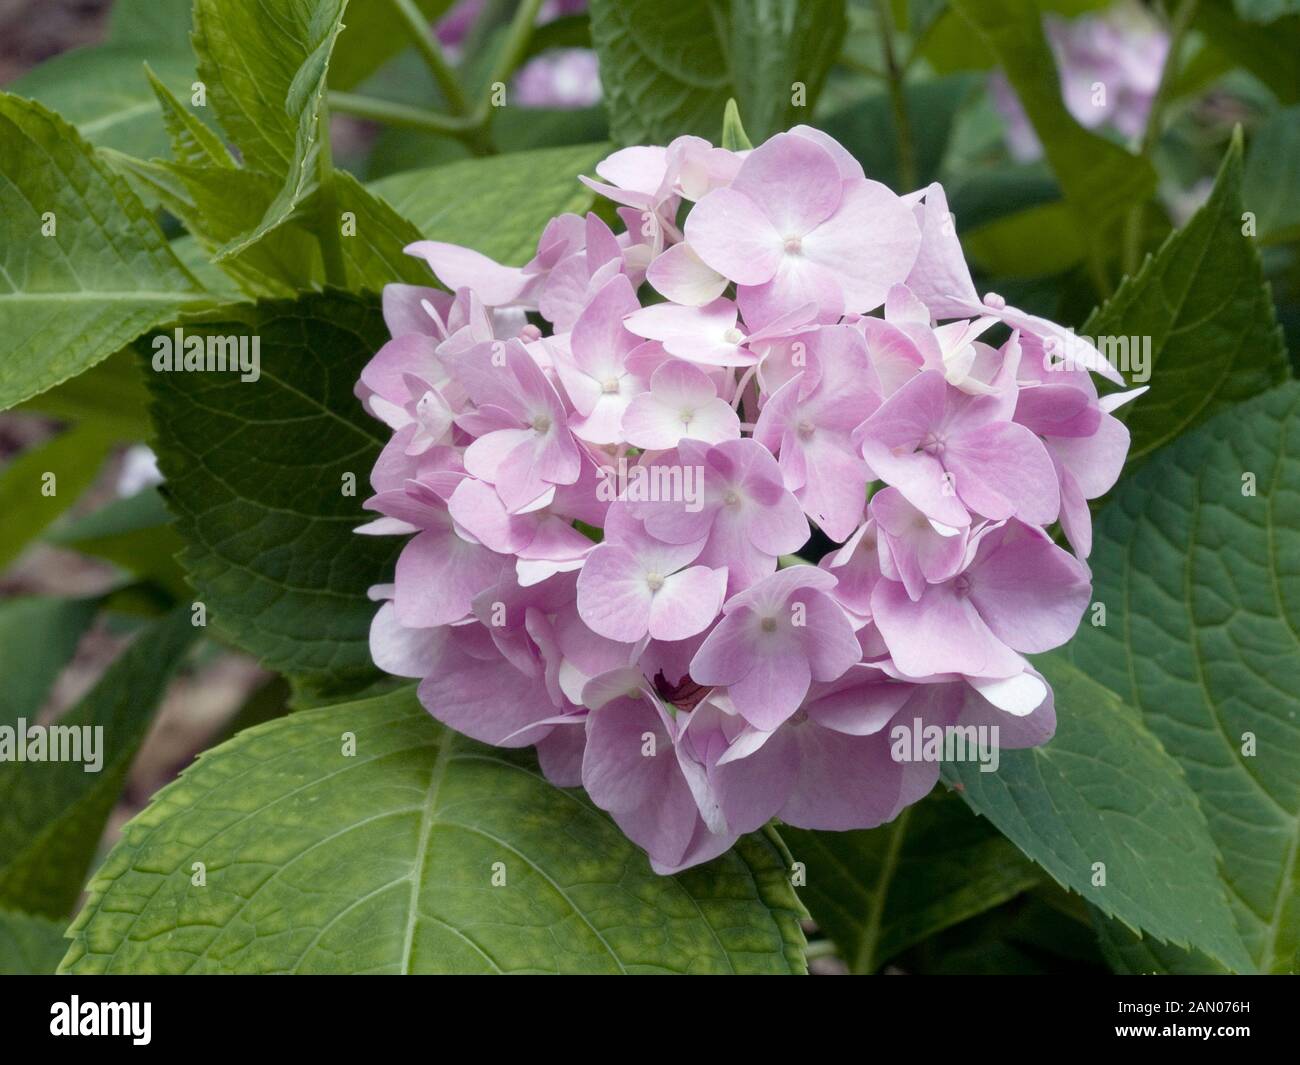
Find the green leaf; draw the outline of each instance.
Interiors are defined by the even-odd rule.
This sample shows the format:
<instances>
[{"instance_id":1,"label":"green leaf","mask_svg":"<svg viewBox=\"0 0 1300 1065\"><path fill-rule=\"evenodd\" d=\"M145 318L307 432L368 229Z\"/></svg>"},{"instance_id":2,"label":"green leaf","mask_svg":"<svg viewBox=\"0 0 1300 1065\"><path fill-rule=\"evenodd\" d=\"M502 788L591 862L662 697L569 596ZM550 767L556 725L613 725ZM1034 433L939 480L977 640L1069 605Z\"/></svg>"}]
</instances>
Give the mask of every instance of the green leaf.
<instances>
[{"instance_id":1,"label":"green leaf","mask_svg":"<svg viewBox=\"0 0 1300 1065\"><path fill-rule=\"evenodd\" d=\"M805 865L807 884L800 894L820 928L833 939L853 973L871 973L912 944L1009 900L1039 882L1042 874L984 819L975 817L955 795L938 791L903 812L891 823L867 831L819 832L783 827L781 831L795 861Z\"/></svg>"},{"instance_id":2,"label":"green leaf","mask_svg":"<svg viewBox=\"0 0 1300 1065\"><path fill-rule=\"evenodd\" d=\"M149 327L171 316L180 308L210 301L174 255L152 217L125 183L66 122L37 104L0 92L0 246L0 409L8 408L83 371L118 350Z\"/></svg>"},{"instance_id":3,"label":"green leaf","mask_svg":"<svg viewBox=\"0 0 1300 1065\"><path fill-rule=\"evenodd\" d=\"M729 97L736 97L754 138L760 141L809 114L845 34L843 0L814 0L797 4L775 0L737 0L716 4L684 4L668 0L591 0L591 37L600 60L601 76L614 139L621 144L667 143L678 135L692 133L717 141L720 116ZM801 108L792 99L794 82L804 83L808 95Z\"/></svg>"},{"instance_id":4,"label":"green leaf","mask_svg":"<svg viewBox=\"0 0 1300 1065\"><path fill-rule=\"evenodd\" d=\"M426 238L466 245L502 262L520 265L532 257L545 223L557 213L585 211L593 201L590 191L577 180L578 174L593 173L596 164L613 149L604 143L530 151L451 163L439 167L396 174L372 183L369 189L387 200L397 213L411 220Z\"/></svg>"},{"instance_id":5,"label":"green leaf","mask_svg":"<svg viewBox=\"0 0 1300 1065\"><path fill-rule=\"evenodd\" d=\"M1045 277L1060 274L1081 262L1087 254L1086 240L1079 230L1074 214L1065 203L1059 201L1029 207L963 233L962 243L966 251L984 271L993 276L1023 278Z\"/></svg>"},{"instance_id":6,"label":"green leaf","mask_svg":"<svg viewBox=\"0 0 1300 1065\"><path fill-rule=\"evenodd\" d=\"M1231 409L1163 451L1122 484L1097 521L1093 565L1096 597L1110 612L1105 626L1084 626L1068 649L1074 664L1120 694L1179 763L1195 791L1220 855L1237 925L1254 961L1262 971L1293 971L1300 942L1300 701L1296 688L1296 635L1300 614L1300 385L1293 382ZM1255 478L1254 493L1246 496L1248 472ZM1249 737L1254 737L1255 755L1243 753Z\"/></svg>"},{"instance_id":7,"label":"green leaf","mask_svg":"<svg viewBox=\"0 0 1300 1065\"><path fill-rule=\"evenodd\" d=\"M21 553L32 540L76 502L95 479L113 442L98 426L89 423L71 428L25 451L0 469L0 514L5 515L0 530L0 567L6 566Z\"/></svg>"},{"instance_id":8,"label":"green leaf","mask_svg":"<svg viewBox=\"0 0 1300 1065\"><path fill-rule=\"evenodd\" d=\"M273 670L325 679L345 689L373 678L367 631L375 608L365 594L370 584L390 580L398 546L389 539L356 535L352 530L370 517L360 506L371 470L388 433L365 413L352 390L363 366L388 337L377 302L333 292L236 308L182 324L186 335L259 337L261 377L246 383L236 373L146 372L153 396L160 466L167 480L166 495L187 546L181 560L213 623L236 644L259 656ZM343 494L350 474L354 495ZM150 359L149 346L141 343L141 355Z\"/></svg>"},{"instance_id":9,"label":"green leaf","mask_svg":"<svg viewBox=\"0 0 1300 1065\"><path fill-rule=\"evenodd\" d=\"M0 909L0 976L52 975L56 970L69 945L63 935L64 923L17 911Z\"/></svg>"},{"instance_id":10,"label":"green leaf","mask_svg":"<svg viewBox=\"0 0 1300 1065\"><path fill-rule=\"evenodd\" d=\"M169 678L198 634L186 605L142 630L96 685L58 724L102 729L97 751L103 763L97 772L81 761L0 762L0 807L7 813L0 823L0 904L52 917L67 915L81 890L83 878L138 746L144 737Z\"/></svg>"},{"instance_id":11,"label":"green leaf","mask_svg":"<svg viewBox=\"0 0 1300 1065\"><path fill-rule=\"evenodd\" d=\"M1038 8L1032 0L953 0L953 7L997 57L1023 105L1082 232L1104 249L1109 238L1111 226L1131 205L1144 201L1154 192L1156 176L1149 162L1127 152L1124 148L1081 126L1070 114L1062 100L1057 69L1043 31Z\"/></svg>"},{"instance_id":12,"label":"green leaf","mask_svg":"<svg viewBox=\"0 0 1300 1065\"><path fill-rule=\"evenodd\" d=\"M48 543L104 559L141 578L152 580L178 600L188 598L188 587L176 557L184 545L177 533L158 489L148 488L129 497L116 499L88 515L59 527L44 538Z\"/></svg>"},{"instance_id":13,"label":"green leaf","mask_svg":"<svg viewBox=\"0 0 1300 1065\"><path fill-rule=\"evenodd\" d=\"M736 99L758 142L805 120L819 95L829 69L838 56L846 32L845 0L731 0L731 26L728 46ZM806 94L801 103L795 98L798 91Z\"/></svg>"},{"instance_id":14,"label":"green leaf","mask_svg":"<svg viewBox=\"0 0 1300 1065\"><path fill-rule=\"evenodd\" d=\"M1139 460L1219 410L1253 396L1284 379L1288 373L1284 347L1255 245L1242 234L1241 175L1241 142L1238 136L1228 151L1209 199L1184 228L1174 233L1134 276L1125 280L1114 297L1093 314L1081 331L1087 337L1126 340L1130 358L1143 337L1150 337L1151 391L1118 412L1132 433L1129 461Z\"/></svg>"},{"instance_id":15,"label":"green leaf","mask_svg":"<svg viewBox=\"0 0 1300 1065\"><path fill-rule=\"evenodd\" d=\"M1246 159L1242 191L1243 206L1255 215L1258 236L1267 243L1300 239L1300 199L1294 192L1300 185L1300 105L1277 110L1255 131Z\"/></svg>"},{"instance_id":16,"label":"green leaf","mask_svg":"<svg viewBox=\"0 0 1300 1065\"><path fill-rule=\"evenodd\" d=\"M737 151L748 150L754 147L743 126L736 101L732 98L727 101L725 108L720 146L730 151Z\"/></svg>"},{"instance_id":17,"label":"green leaf","mask_svg":"<svg viewBox=\"0 0 1300 1065\"><path fill-rule=\"evenodd\" d=\"M204 755L130 824L92 883L89 901L77 919L63 971L196 973L795 972L804 970L798 905L780 849L763 833L743 838L732 851L706 866L670 878L653 875L644 855L577 790L560 790L545 782L528 753L484 747L436 724L407 688L384 697L298 713L252 729ZM193 886L193 863L204 862L206 886Z\"/></svg>"},{"instance_id":18,"label":"green leaf","mask_svg":"<svg viewBox=\"0 0 1300 1065\"><path fill-rule=\"evenodd\" d=\"M922 187L937 179L956 115L975 87L976 79L969 75L960 74L905 86L905 101L914 144L917 186ZM838 140L862 163L868 177L901 190L896 132L892 107L887 93L876 93L833 113L818 125Z\"/></svg>"},{"instance_id":19,"label":"green leaf","mask_svg":"<svg viewBox=\"0 0 1300 1065\"><path fill-rule=\"evenodd\" d=\"M1198 951L1187 951L1136 935L1118 921L1106 917L1094 909L1092 913L1098 943L1107 963L1115 973L1130 975L1183 975L1226 974L1230 972L1223 964Z\"/></svg>"},{"instance_id":20,"label":"green leaf","mask_svg":"<svg viewBox=\"0 0 1300 1065\"><path fill-rule=\"evenodd\" d=\"M1233 0L1235 10L1240 18L1248 21L1268 23L1284 15L1300 13L1300 0Z\"/></svg>"},{"instance_id":21,"label":"green leaf","mask_svg":"<svg viewBox=\"0 0 1300 1065\"><path fill-rule=\"evenodd\" d=\"M81 637L94 619L100 600L94 597L81 599L31 597L11 599L0 604L0 676L7 678L0 690L0 725L11 725L21 717L32 717L44 702L51 686L76 650Z\"/></svg>"},{"instance_id":22,"label":"green leaf","mask_svg":"<svg viewBox=\"0 0 1300 1065\"><path fill-rule=\"evenodd\" d=\"M16 409L25 412L36 412L68 421L93 423L107 437L121 441L142 440L148 432L147 391L131 348L123 348L96 365L59 385L20 404Z\"/></svg>"},{"instance_id":23,"label":"green leaf","mask_svg":"<svg viewBox=\"0 0 1300 1065\"><path fill-rule=\"evenodd\" d=\"M405 21L398 15L391 0L350 0L346 12L346 27L339 37L330 69L330 86L336 89L349 89L360 83L390 58L411 45ZM415 0L417 6L431 24L435 22L453 6L453 0Z\"/></svg>"},{"instance_id":24,"label":"green leaf","mask_svg":"<svg viewBox=\"0 0 1300 1065\"><path fill-rule=\"evenodd\" d=\"M167 143L159 123L159 109L146 77L146 62L152 65L166 84L187 95L193 79L193 58L188 50L162 50L137 44L107 45L72 50L47 60L6 88L15 94L37 100L72 124L89 143L141 156L159 155Z\"/></svg>"},{"instance_id":25,"label":"green leaf","mask_svg":"<svg viewBox=\"0 0 1300 1065\"><path fill-rule=\"evenodd\" d=\"M113 156L112 161L121 171L134 179L147 195L177 217L222 268L250 295L288 295L299 289L316 286L325 279L318 240L309 228L282 224L230 255L228 248L259 227L283 189L280 182L266 174L238 167L217 137L159 83L153 83L166 119L176 162ZM427 282L427 269L402 251L420 236L416 229L378 197L370 194L350 175L340 171L333 176L339 220L307 219L317 224L341 225L344 211L351 214L351 226L339 236L348 283L352 288L379 291L389 281Z\"/></svg>"},{"instance_id":26,"label":"green leaf","mask_svg":"<svg viewBox=\"0 0 1300 1065\"><path fill-rule=\"evenodd\" d=\"M1043 747L1002 752L998 772L984 773L973 763L947 763L942 771L946 780L962 786L965 800L1051 875L1106 913L1163 941L1182 946L1194 945L1243 972L1253 967L1239 937L1216 868L1217 852L1196 799L1180 768L1136 716L1111 692L1059 656L1041 656L1036 663L1053 686L1058 714L1057 735ZM1105 883L1096 882L1104 866Z\"/></svg>"},{"instance_id":27,"label":"green leaf","mask_svg":"<svg viewBox=\"0 0 1300 1065\"><path fill-rule=\"evenodd\" d=\"M291 0L271 5L264 0L194 0L194 46L199 62L199 77L207 84L220 124L241 151L249 167L271 175L279 181L278 191L258 225L228 243L217 257L234 256L296 216L320 186L323 141L328 152L328 131L322 128L327 68L347 0Z\"/></svg>"},{"instance_id":28,"label":"green leaf","mask_svg":"<svg viewBox=\"0 0 1300 1065\"><path fill-rule=\"evenodd\" d=\"M1276 19L1266 26L1238 20L1227 4L1206 2L1197 5L1192 25L1218 48L1252 73L1271 90L1284 106L1300 102L1300 14L1292 14Z\"/></svg>"},{"instance_id":29,"label":"green leaf","mask_svg":"<svg viewBox=\"0 0 1300 1065\"><path fill-rule=\"evenodd\" d=\"M114 0L109 16L109 38L112 43L147 46L155 49L166 48L188 51L190 46L191 4L188 0Z\"/></svg>"}]
</instances>

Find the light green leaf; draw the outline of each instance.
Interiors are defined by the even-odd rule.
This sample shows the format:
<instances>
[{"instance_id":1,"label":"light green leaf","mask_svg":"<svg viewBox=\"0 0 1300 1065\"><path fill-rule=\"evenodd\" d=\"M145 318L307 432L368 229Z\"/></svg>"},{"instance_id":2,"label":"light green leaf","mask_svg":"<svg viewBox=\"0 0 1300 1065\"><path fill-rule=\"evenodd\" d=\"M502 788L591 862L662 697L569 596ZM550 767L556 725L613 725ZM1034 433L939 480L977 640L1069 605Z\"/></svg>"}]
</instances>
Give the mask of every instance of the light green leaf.
<instances>
[{"instance_id":1,"label":"light green leaf","mask_svg":"<svg viewBox=\"0 0 1300 1065\"><path fill-rule=\"evenodd\" d=\"M368 682L374 675L368 648L368 627L375 608L365 595L370 584L390 580L398 546L391 539L356 535L352 530L372 516L362 510L369 474L388 434L384 426L367 415L351 392L363 366L388 337L377 302L332 292L235 308L182 324L186 334L259 337L261 377L246 383L235 373L176 373L145 371L156 402L157 450L177 528L188 545L181 560L214 624L238 645L261 657L274 670L324 679L342 688ZM141 342L141 355L150 358L149 346Z\"/></svg>"},{"instance_id":2,"label":"light green leaf","mask_svg":"<svg viewBox=\"0 0 1300 1065\"><path fill-rule=\"evenodd\" d=\"M1290 383L1234 408L1164 450L1124 483L1097 519L1093 565L1096 599L1109 610L1105 627L1084 626L1068 649L1074 664L1120 694L1179 763L1196 794L1219 852L1238 929L1261 971L1293 971L1300 942L1300 698L1297 694L1297 632L1300 616L1300 384Z\"/></svg>"},{"instance_id":3,"label":"light green leaf","mask_svg":"<svg viewBox=\"0 0 1300 1065\"><path fill-rule=\"evenodd\" d=\"M1246 159L1242 192L1243 207L1255 215L1257 234L1267 243L1300 239L1300 197L1295 193L1300 186L1300 104L1274 112L1255 132Z\"/></svg>"},{"instance_id":4,"label":"light green leaf","mask_svg":"<svg viewBox=\"0 0 1300 1065\"><path fill-rule=\"evenodd\" d=\"M169 48L188 51L190 45L191 11L192 4L187 0L114 0L109 16L109 38L112 43L146 46L156 49Z\"/></svg>"},{"instance_id":5,"label":"light green leaf","mask_svg":"<svg viewBox=\"0 0 1300 1065\"><path fill-rule=\"evenodd\" d=\"M845 22L843 0L815 0L796 4L780 0L738 0L714 4L683 4L668 0L591 0L592 41L600 59L601 76L614 139L621 144L667 143L679 134L695 134L717 142L725 101L734 95L756 142L798 121L810 111L844 36ZM791 97L795 81L807 86L806 108L796 107Z\"/></svg>"},{"instance_id":6,"label":"light green leaf","mask_svg":"<svg viewBox=\"0 0 1300 1065\"><path fill-rule=\"evenodd\" d=\"M159 109L146 76L146 63L151 64L162 80L176 91L188 94L193 78L193 58L188 50L162 50L136 44L120 45L111 44L73 50L45 61L6 89L13 93L36 100L63 117L90 143L145 157L161 153L167 143L159 121Z\"/></svg>"},{"instance_id":7,"label":"light green leaf","mask_svg":"<svg viewBox=\"0 0 1300 1065\"><path fill-rule=\"evenodd\" d=\"M281 183L263 173L238 167L218 138L159 83L153 84L167 121L176 162L146 161L118 155L111 157L117 168L137 182L142 193L178 217L209 254L218 256L218 265L251 295L285 295L322 283L324 274L318 239L309 229L293 225L280 225L231 255L226 250L244 234L257 229L282 190ZM420 236L414 226L391 209L382 199L367 192L351 175L340 171L333 176L339 219L310 221L338 226L348 285L378 291L390 281L428 281L427 269L402 251ZM346 231L342 225L345 211L350 217Z\"/></svg>"},{"instance_id":8,"label":"light green leaf","mask_svg":"<svg viewBox=\"0 0 1300 1065\"><path fill-rule=\"evenodd\" d=\"M97 424L85 423L64 431L15 457L0 470L0 561L0 567L6 566L21 553L32 540L76 502L95 479L113 442Z\"/></svg>"},{"instance_id":9,"label":"light green leaf","mask_svg":"<svg viewBox=\"0 0 1300 1065\"><path fill-rule=\"evenodd\" d=\"M195 0L194 46L199 62L199 78L206 83L220 123L251 168L274 176L281 184L258 225L225 245L219 257L236 255L295 216L320 186L322 141L328 149L328 131L321 126L329 58L339 32L346 0L282 0L271 5L267 0Z\"/></svg>"},{"instance_id":10,"label":"light green leaf","mask_svg":"<svg viewBox=\"0 0 1300 1065\"><path fill-rule=\"evenodd\" d=\"M0 762L0 807L6 811L0 822L0 904L52 917L66 916L81 891L84 875L127 772L168 681L200 630L191 625L188 605L146 627L110 667L98 683L58 724L102 729L98 752L103 761L99 771L87 771L88 761Z\"/></svg>"},{"instance_id":11,"label":"light green leaf","mask_svg":"<svg viewBox=\"0 0 1300 1065\"><path fill-rule=\"evenodd\" d=\"M56 678L73 655L81 637L94 619L100 600L96 598L70 599L47 597L14 598L0 604L0 675L6 679L0 690L0 725L11 725L20 717L32 717L41 706Z\"/></svg>"},{"instance_id":12,"label":"light green leaf","mask_svg":"<svg viewBox=\"0 0 1300 1065\"><path fill-rule=\"evenodd\" d=\"M1082 232L1105 248L1112 225L1131 205L1145 201L1155 190L1155 174L1149 162L1128 153L1124 148L1081 126L1068 111L1061 96L1057 69L1043 31L1035 0L953 0L952 8L968 22L973 32L997 57L1023 105Z\"/></svg>"},{"instance_id":13,"label":"light green leaf","mask_svg":"<svg viewBox=\"0 0 1300 1065\"><path fill-rule=\"evenodd\" d=\"M425 238L466 245L498 260L519 266L532 257L545 223L557 213L585 211L592 202L592 193L576 179L581 174L593 174L595 165L614 149L604 143L530 151L451 163L439 167L396 174L371 183L370 190L386 199L398 214L412 221Z\"/></svg>"},{"instance_id":14,"label":"light green leaf","mask_svg":"<svg viewBox=\"0 0 1300 1065\"><path fill-rule=\"evenodd\" d=\"M728 98L725 108L720 146L730 151L740 151L752 149L754 146L743 126L736 101Z\"/></svg>"},{"instance_id":15,"label":"light green leaf","mask_svg":"<svg viewBox=\"0 0 1300 1065\"><path fill-rule=\"evenodd\" d=\"M938 932L1007 901L1041 881L1042 873L986 821L973 815L955 795L937 790L923 801L904 810L893 822L867 831L819 832L783 827L781 833L795 861L804 865L808 884L799 892L819 926L834 942L853 973L871 973L902 950Z\"/></svg>"},{"instance_id":16,"label":"light green leaf","mask_svg":"<svg viewBox=\"0 0 1300 1065\"><path fill-rule=\"evenodd\" d=\"M53 975L69 944L63 937L64 924L41 917L13 910L0 909L0 976Z\"/></svg>"},{"instance_id":17,"label":"light green leaf","mask_svg":"<svg viewBox=\"0 0 1300 1065\"><path fill-rule=\"evenodd\" d=\"M25 412L35 412L70 421L94 423L106 437L122 441L143 440L148 431L147 392L132 350L125 347L96 365L59 385L20 404L16 409Z\"/></svg>"},{"instance_id":18,"label":"light green leaf","mask_svg":"<svg viewBox=\"0 0 1300 1065\"><path fill-rule=\"evenodd\" d=\"M172 316L180 308L210 301L172 253L153 218L125 183L65 121L37 104L0 92L0 250L0 410L63 382L112 354L149 327Z\"/></svg>"},{"instance_id":19,"label":"light green leaf","mask_svg":"<svg viewBox=\"0 0 1300 1065\"><path fill-rule=\"evenodd\" d=\"M124 830L123 838L94 878L62 970L73 973L122 972L203 973L796 972L804 970L798 905L780 851L764 833L743 838L732 851L710 864L670 878L653 874L644 855L577 790L558 790L543 779L528 754L484 747L435 724L408 689L379 698L297 713L247 731L205 754ZM195 861L205 865L206 887L191 886Z\"/></svg>"},{"instance_id":20,"label":"light green leaf","mask_svg":"<svg viewBox=\"0 0 1300 1065\"><path fill-rule=\"evenodd\" d=\"M216 256L232 241L257 228L280 190L279 182L265 174L241 168L139 159L105 152L105 158L132 181L142 197L158 204L180 221L209 256ZM324 276L318 242L307 230L287 224L267 233L238 253L218 259L217 265L244 291L252 295L290 295L298 288L321 282Z\"/></svg>"},{"instance_id":21,"label":"light green leaf","mask_svg":"<svg viewBox=\"0 0 1300 1065\"><path fill-rule=\"evenodd\" d=\"M1119 411L1132 433L1129 462L1142 458L1217 411L1263 391L1288 376L1285 351L1255 245L1242 234L1241 175L1241 141L1237 137L1226 156L1210 198L1184 228L1170 235L1161 249L1088 320L1081 333L1092 338L1116 338L1127 346L1132 360L1134 347L1150 337L1150 392Z\"/></svg>"},{"instance_id":22,"label":"light green leaf","mask_svg":"<svg viewBox=\"0 0 1300 1065\"><path fill-rule=\"evenodd\" d=\"M1239 970L1251 970L1252 962L1239 939L1216 867L1217 852L1197 801L1180 768L1136 716L1115 695L1059 656L1041 656L1036 663L1054 688L1058 723L1056 735L1045 747L1001 752L999 771L985 774L972 762L944 764L944 779L962 786L965 800L1051 875L1106 913L1163 941L1199 948Z\"/></svg>"}]
</instances>

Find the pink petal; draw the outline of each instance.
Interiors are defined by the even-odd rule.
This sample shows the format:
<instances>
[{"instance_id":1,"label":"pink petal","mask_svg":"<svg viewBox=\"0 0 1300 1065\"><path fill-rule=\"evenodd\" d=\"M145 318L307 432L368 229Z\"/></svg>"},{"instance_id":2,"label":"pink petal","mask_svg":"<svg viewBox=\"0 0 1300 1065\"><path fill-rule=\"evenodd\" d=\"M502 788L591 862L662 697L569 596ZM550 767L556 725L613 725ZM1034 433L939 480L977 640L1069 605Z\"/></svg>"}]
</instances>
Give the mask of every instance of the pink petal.
<instances>
[{"instance_id":1,"label":"pink petal","mask_svg":"<svg viewBox=\"0 0 1300 1065\"><path fill-rule=\"evenodd\" d=\"M710 193L695 205L686 220L686 236L695 253L710 268L739 284L758 285L767 281L774 275L784 256L782 236L752 200L731 188L721 188Z\"/></svg>"}]
</instances>

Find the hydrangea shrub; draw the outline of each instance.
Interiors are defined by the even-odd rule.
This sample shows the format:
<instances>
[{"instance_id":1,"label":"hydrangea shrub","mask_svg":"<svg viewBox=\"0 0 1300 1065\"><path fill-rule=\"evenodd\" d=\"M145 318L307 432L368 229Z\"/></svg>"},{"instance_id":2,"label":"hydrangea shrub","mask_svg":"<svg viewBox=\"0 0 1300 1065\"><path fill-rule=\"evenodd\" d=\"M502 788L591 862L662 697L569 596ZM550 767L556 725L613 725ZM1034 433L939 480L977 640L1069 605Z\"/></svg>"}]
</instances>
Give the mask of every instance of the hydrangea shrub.
<instances>
[{"instance_id":1,"label":"hydrangea shrub","mask_svg":"<svg viewBox=\"0 0 1300 1065\"><path fill-rule=\"evenodd\" d=\"M1296 822L1297 396L1287 344L1296 323L1298 17L1281 4L1172 4L1138 18L1132 4L799 2L284 0L116 1L104 44L57 57L0 91L0 564L0 972L311 973L1293 972L1300 941ZM225 716L202 717L234 675L242 686Z\"/></svg>"}]
</instances>

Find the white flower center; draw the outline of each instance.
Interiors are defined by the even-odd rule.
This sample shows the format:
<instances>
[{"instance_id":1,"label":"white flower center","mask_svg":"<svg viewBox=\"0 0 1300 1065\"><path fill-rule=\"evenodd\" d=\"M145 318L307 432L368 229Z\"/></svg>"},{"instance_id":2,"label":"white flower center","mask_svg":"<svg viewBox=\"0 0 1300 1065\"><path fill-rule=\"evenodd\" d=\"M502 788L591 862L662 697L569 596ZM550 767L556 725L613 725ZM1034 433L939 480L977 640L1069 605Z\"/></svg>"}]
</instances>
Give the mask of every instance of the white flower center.
<instances>
[{"instance_id":1,"label":"white flower center","mask_svg":"<svg viewBox=\"0 0 1300 1065\"><path fill-rule=\"evenodd\" d=\"M735 506L739 504L740 498L737 492L733 490L728 490L723 497L723 504L729 506Z\"/></svg>"},{"instance_id":2,"label":"white flower center","mask_svg":"<svg viewBox=\"0 0 1300 1065\"><path fill-rule=\"evenodd\" d=\"M540 433L545 433L551 428L551 418L546 414L539 414L534 416L531 424L533 429Z\"/></svg>"},{"instance_id":3,"label":"white flower center","mask_svg":"<svg viewBox=\"0 0 1300 1065\"><path fill-rule=\"evenodd\" d=\"M620 384L617 378L609 378L603 382L602 389L605 394L617 394L620 389Z\"/></svg>"},{"instance_id":4,"label":"white flower center","mask_svg":"<svg viewBox=\"0 0 1300 1065\"><path fill-rule=\"evenodd\" d=\"M727 344L740 344L744 338L744 334L737 328L733 326L725 331L722 338Z\"/></svg>"},{"instance_id":5,"label":"white flower center","mask_svg":"<svg viewBox=\"0 0 1300 1065\"><path fill-rule=\"evenodd\" d=\"M787 236L784 240L784 248L787 253L792 254L798 254L801 250L801 238L798 236Z\"/></svg>"},{"instance_id":6,"label":"white flower center","mask_svg":"<svg viewBox=\"0 0 1300 1065\"><path fill-rule=\"evenodd\" d=\"M656 592L662 588L665 582L665 578L657 573L653 573L646 574L645 581L651 592Z\"/></svg>"},{"instance_id":7,"label":"white flower center","mask_svg":"<svg viewBox=\"0 0 1300 1065\"><path fill-rule=\"evenodd\" d=\"M680 413L680 421L685 426L689 426L695 415L695 411L691 409L683 409Z\"/></svg>"}]
</instances>

